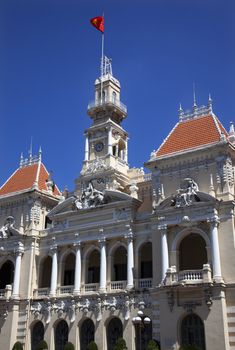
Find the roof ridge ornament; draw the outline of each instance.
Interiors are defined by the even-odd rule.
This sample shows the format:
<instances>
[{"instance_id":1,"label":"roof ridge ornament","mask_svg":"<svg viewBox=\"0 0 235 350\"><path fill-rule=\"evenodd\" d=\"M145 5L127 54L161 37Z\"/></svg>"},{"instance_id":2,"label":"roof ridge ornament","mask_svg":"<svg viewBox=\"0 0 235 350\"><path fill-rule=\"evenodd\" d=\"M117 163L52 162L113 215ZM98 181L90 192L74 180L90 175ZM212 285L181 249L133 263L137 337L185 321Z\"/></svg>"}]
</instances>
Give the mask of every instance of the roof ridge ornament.
<instances>
[{"instance_id":1,"label":"roof ridge ornament","mask_svg":"<svg viewBox=\"0 0 235 350\"><path fill-rule=\"evenodd\" d=\"M42 161L42 151L41 146L40 146L38 155L33 155L31 149L31 147L29 151L29 157L24 159L23 152L21 152L19 166L21 168L35 164Z\"/></svg>"},{"instance_id":2,"label":"roof ridge ornament","mask_svg":"<svg viewBox=\"0 0 235 350\"><path fill-rule=\"evenodd\" d=\"M212 101L211 98L208 102L208 106L202 105L198 107L197 104L194 104L192 110L188 110L184 111L181 109L179 109L179 120L180 122L191 119L197 118L203 116L209 115L213 115L212 106Z\"/></svg>"}]
</instances>

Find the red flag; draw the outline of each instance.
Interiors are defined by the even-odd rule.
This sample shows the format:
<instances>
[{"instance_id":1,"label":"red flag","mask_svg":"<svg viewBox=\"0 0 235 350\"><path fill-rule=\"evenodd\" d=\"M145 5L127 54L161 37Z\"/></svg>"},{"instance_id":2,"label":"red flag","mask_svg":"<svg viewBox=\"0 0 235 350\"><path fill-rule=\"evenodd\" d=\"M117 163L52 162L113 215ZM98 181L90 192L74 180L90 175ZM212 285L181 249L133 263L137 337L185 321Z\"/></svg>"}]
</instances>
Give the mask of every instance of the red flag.
<instances>
[{"instance_id":1,"label":"red flag","mask_svg":"<svg viewBox=\"0 0 235 350\"><path fill-rule=\"evenodd\" d=\"M90 20L90 23L97 29L103 33L104 33L104 16L97 16L99 17L95 17Z\"/></svg>"}]
</instances>

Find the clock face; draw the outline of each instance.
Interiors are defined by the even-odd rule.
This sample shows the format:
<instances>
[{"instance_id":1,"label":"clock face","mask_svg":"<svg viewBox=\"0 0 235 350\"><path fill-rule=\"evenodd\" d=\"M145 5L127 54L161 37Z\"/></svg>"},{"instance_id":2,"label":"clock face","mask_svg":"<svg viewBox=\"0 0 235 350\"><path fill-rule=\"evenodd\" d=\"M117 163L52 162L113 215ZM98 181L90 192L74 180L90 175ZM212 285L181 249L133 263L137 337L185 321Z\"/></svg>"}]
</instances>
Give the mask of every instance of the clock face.
<instances>
[{"instance_id":1,"label":"clock face","mask_svg":"<svg viewBox=\"0 0 235 350\"><path fill-rule=\"evenodd\" d=\"M98 142L97 144L96 142L95 149L98 153L99 152L102 151L104 146L102 142Z\"/></svg>"}]
</instances>

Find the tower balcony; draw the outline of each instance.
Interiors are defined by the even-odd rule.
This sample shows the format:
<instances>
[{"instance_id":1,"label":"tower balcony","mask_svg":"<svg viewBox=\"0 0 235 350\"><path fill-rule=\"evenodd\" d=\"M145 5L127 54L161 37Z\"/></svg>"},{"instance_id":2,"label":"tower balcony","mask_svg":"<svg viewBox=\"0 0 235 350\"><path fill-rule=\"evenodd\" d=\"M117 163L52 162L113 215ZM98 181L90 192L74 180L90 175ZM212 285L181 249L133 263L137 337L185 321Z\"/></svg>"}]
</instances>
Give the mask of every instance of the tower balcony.
<instances>
[{"instance_id":1,"label":"tower balcony","mask_svg":"<svg viewBox=\"0 0 235 350\"><path fill-rule=\"evenodd\" d=\"M116 111L118 115L122 116L122 118L125 118L127 113L127 107L121 101L113 99L110 99L106 98L105 100L101 101L102 100L97 100L91 101L88 105L88 115L92 117L95 114L100 111L105 110L112 110Z\"/></svg>"}]
</instances>

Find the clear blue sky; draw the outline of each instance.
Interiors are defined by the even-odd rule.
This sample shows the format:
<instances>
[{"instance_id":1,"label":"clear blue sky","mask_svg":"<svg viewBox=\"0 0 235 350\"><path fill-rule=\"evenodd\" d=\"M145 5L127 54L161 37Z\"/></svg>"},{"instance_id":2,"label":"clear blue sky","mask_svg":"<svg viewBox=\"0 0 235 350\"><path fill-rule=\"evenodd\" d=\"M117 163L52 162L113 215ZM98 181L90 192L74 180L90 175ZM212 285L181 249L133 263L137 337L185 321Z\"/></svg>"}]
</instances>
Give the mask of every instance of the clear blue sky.
<instances>
[{"instance_id":1,"label":"clear blue sky","mask_svg":"<svg viewBox=\"0 0 235 350\"><path fill-rule=\"evenodd\" d=\"M122 101L128 106L128 117L124 124L130 136L129 149L129 161L131 166L141 166L149 157L152 150L157 148L177 121L179 101L185 109L191 108L193 96L192 87L195 82L198 105L207 103L209 92L212 96L214 111L227 129L235 115L235 0L98 0L0 0L0 112L1 126L0 149L0 184L18 167L20 153L27 155L32 135L34 152L42 145L44 162L48 169L53 171L54 179L62 190L67 184L71 191L74 187L74 179L79 175L84 154L84 143L83 132L90 124L90 118L86 115L87 103L94 98L94 80L98 77L101 52L101 34L88 23L91 18L105 13L105 54L113 59L113 74L120 80L122 88Z\"/></svg>"}]
</instances>

